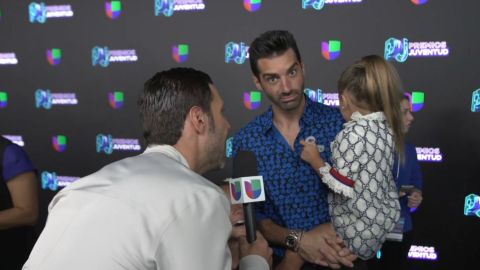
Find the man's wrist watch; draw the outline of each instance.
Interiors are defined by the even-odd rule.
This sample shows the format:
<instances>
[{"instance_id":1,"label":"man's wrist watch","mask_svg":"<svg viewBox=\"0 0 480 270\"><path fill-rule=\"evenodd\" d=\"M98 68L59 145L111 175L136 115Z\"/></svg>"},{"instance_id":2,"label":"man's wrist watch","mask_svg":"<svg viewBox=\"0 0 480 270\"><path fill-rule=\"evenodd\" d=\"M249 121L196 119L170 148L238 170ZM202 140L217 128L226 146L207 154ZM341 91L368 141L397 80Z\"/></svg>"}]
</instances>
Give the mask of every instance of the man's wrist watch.
<instances>
[{"instance_id":1,"label":"man's wrist watch","mask_svg":"<svg viewBox=\"0 0 480 270\"><path fill-rule=\"evenodd\" d=\"M300 240L303 234L303 231L293 230L292 229L285 239L285 246L289 249L296 252L298 251Z\"/></svg>"}]
</instances>

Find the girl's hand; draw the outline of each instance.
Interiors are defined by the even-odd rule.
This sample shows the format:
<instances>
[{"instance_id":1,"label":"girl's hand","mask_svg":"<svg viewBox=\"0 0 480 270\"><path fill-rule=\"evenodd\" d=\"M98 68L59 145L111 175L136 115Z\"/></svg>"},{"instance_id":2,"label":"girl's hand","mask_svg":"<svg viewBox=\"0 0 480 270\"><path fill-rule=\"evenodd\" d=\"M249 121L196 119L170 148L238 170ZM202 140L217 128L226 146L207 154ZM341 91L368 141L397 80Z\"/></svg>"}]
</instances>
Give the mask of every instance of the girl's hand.
<instances>
[{"instance_id":1,"label":"girl's hand","mask_svg":"<svg viewBox=\"0 0 480 270\"><path fill-rule=\"evenodd\" d=\"M301 158L308 163L315 169L325 166L325 164L322 158L319 153L317 146L315 143L307 143L304 139L299 142L304 146L303 150L301 154Z\"/></svg>"}]
</instances>

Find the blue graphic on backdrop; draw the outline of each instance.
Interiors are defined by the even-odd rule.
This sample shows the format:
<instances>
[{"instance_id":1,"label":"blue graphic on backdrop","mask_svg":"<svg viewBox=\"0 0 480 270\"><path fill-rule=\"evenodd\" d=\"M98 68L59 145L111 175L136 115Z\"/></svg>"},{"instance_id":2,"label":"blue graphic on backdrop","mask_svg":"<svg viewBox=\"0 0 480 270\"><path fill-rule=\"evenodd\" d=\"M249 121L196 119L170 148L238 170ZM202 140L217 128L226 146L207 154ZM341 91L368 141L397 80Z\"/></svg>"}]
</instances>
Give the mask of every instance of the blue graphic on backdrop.
<instances>
[{"instance_id":1,"label":"blue graphic on backdrop","mask_svg":"<svg viewBox=\"0 0 480 270\"><path fill-rule=\"evenodd\" d=\"M35 93L35 100L36 108L40 108L49 109L52 107L52 96L50 92L50 90L47 90L37 89Z\"/></svg>"},{"instance_id":2,"label":"blue graphic on backdrop","mask_svg":"<svg viewBox=\"0 0 480 270\"><path fill-rule=\"evenodd\" d=\"M103 152L107 154L111 154L113 151L113 139L111 135L107 135L99 134L96 137L96 149L97 153L99 153Z\"/></svg>"},{"instance_id":3,"label":"blue graphic on backdrop","mask_svg":"<svg viewBox=\"0 0 480 270\"><path fill-rule=\"evenodd\" d=\"M46 7L44 3L39 3L32 2L29 6L29 19L30 23L38 22L39 23L45 23L46 21Z\"/></svg>"},{"instance_id":4,"label":"blue graphic on backdrop","mask_svg":"<svg viewBox=\"0 0 480 270\"><path fill-rule=\"evenodd\" d=\"M95 46L92 50L92 66L100 65L102 67L107 67L109 64L110 53L108 47L103 47Z\"/></svg>"},{"instance_id":5,"label":"blue graphic on backdrop","mask_svg":"<svg viewBox=\"0 0 480 270\"><path fill-rule=\"evenodd\" d=\"M174 0L155 0L155 16L158 16L163 15L167 17L169 17L173 15L174 11Z\"/></svg>"},{"instance_id":6,"label":"blue graphic on backdrop","mask_svg":"<svg viewBox=\"0 0 480 270\"><path fill-rule=\"evenodd\" d=\"M474 112L480 112L480 89L478 89L473 92L472 97L471 111Z\"/></svg>"},{"instance_id":7,"label":"blue graphic on backdrop","mask_svg":"<svg viewBox=\"0 0 480 270\"><path fill-rule=\"evenodd\" d=\"M56 191L58 188L58 181L57 176L55 172L52 173L45 171L41 173L41 188L46 190L47 189L51 189L49 190Z\"/></svg>"},{"instance_id":8,"label":"blue graphic on backdrop","mask_svg":"<svg viewBox=\"0 0 480 270\"><path fill-rule=\"evenodd\" d=\"M238 43L232 42L230 42L226 44L225 49L225 62L228 63L234 62L237 64L243 64L249 56L248 53L249 46L248 46L243 42Z\"/></svg>"},{"instance_id":9,"label":"blue graphic on backdrop","mask_svg":"<svg viewBox=\"0 0 480 270\"><path fill-rule=\"evenodd\" d=\"M307 9L312 8L316 10L320 10L324 7L325 3L325 0L302 0L302 7L303 9Z\"/></svg>"},{"instance_id":10,"label":"blue graphic on backdrop","mask_svg":"<svg viewBox=\"0 0 480 270\"><path fill-rule=\"evenodd\" d=\"M409 42L407 38L404 38L401 40L393 38L389 38L385 43L385 48L384 57L386 61L394 59L398 62L404 62L407 60L409 52Z\"/></svg>"},{"instance_id":11,"label":"blue graphic on backdrop","mask_svg":"<svg viewBox=\"0 0 480 270\"><path fill-rule=\"evenodd\" d=\"M464 215L467 216L475 216L480 217L480 196L479 196L475 194L470 194L465 197Z\"/></svg>"}]
</instances>

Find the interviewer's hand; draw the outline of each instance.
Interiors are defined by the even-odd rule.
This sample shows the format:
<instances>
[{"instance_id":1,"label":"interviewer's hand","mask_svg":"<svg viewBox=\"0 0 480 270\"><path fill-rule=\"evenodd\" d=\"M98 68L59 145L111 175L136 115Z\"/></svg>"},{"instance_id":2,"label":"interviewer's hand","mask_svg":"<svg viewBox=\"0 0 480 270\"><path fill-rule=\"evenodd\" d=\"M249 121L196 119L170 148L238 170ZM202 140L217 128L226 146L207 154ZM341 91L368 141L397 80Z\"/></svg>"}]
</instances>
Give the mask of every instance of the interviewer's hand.
<instances>
[{"instance_id":1,"label":"interviewer's hand","mask_svg":"<svg viewBox=\"0 0 480 270\"><path fill-rule=\"evenodd\" d=\"M267 261L271 268L272 264L272 250L268 245L268 243L260 232L257 231L256 236L257 234L257 236L256 240L252 243L248 243L248 242L245 236L241 236L239 237L240 245L240 258L242 258L249 255L258 255L262 257Z\"/></svg>"}]
</instances>

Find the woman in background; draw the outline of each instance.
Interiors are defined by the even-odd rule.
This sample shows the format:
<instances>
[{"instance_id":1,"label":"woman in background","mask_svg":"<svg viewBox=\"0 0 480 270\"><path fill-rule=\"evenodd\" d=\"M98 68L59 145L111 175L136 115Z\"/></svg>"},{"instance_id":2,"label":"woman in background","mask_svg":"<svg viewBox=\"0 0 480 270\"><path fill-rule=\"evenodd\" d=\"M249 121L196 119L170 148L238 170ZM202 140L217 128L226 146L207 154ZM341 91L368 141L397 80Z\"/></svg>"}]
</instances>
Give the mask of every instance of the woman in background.
<instances>
[{"instance_id":1,"label":"woman in background","mask_svg":"<svg viewBox=\"0 0 480 270\"><path fill-rule=\"evenodd\" d=\"M397 270L404 269L408 269L406 265L407 261L407 255L412 242L412 232L413 227L412 222L411 211L419 207L423 199L422 194L422 187L423 183L421 170L419 164L415 148L412 144L405 143L405 164L399 164L398 159L394 160L393 175L399 191L400 202L401 206L401 213L400 222L403 223L403 238L401 242L393 241L386 241L382 247L380 260L375 258L368 261L368 270L385 269ZM401 107L403 118L403 131L407 134L414 119L411 111L409 99L406 95L401 103Z\"/></svg>"},{"instance_id":2,"label":"woman in background","mask_svg":"<svg viewBox=\"0 0 480 270\"><path fill-rule=\"evenodd\" d=\"M0 136L0 243L0 269L11 270L20 270L27 259L35 240L35 235L33 226L36 222L38 217L38 192L36 171L23 148Z\"/></svg>"}]
</instances>

